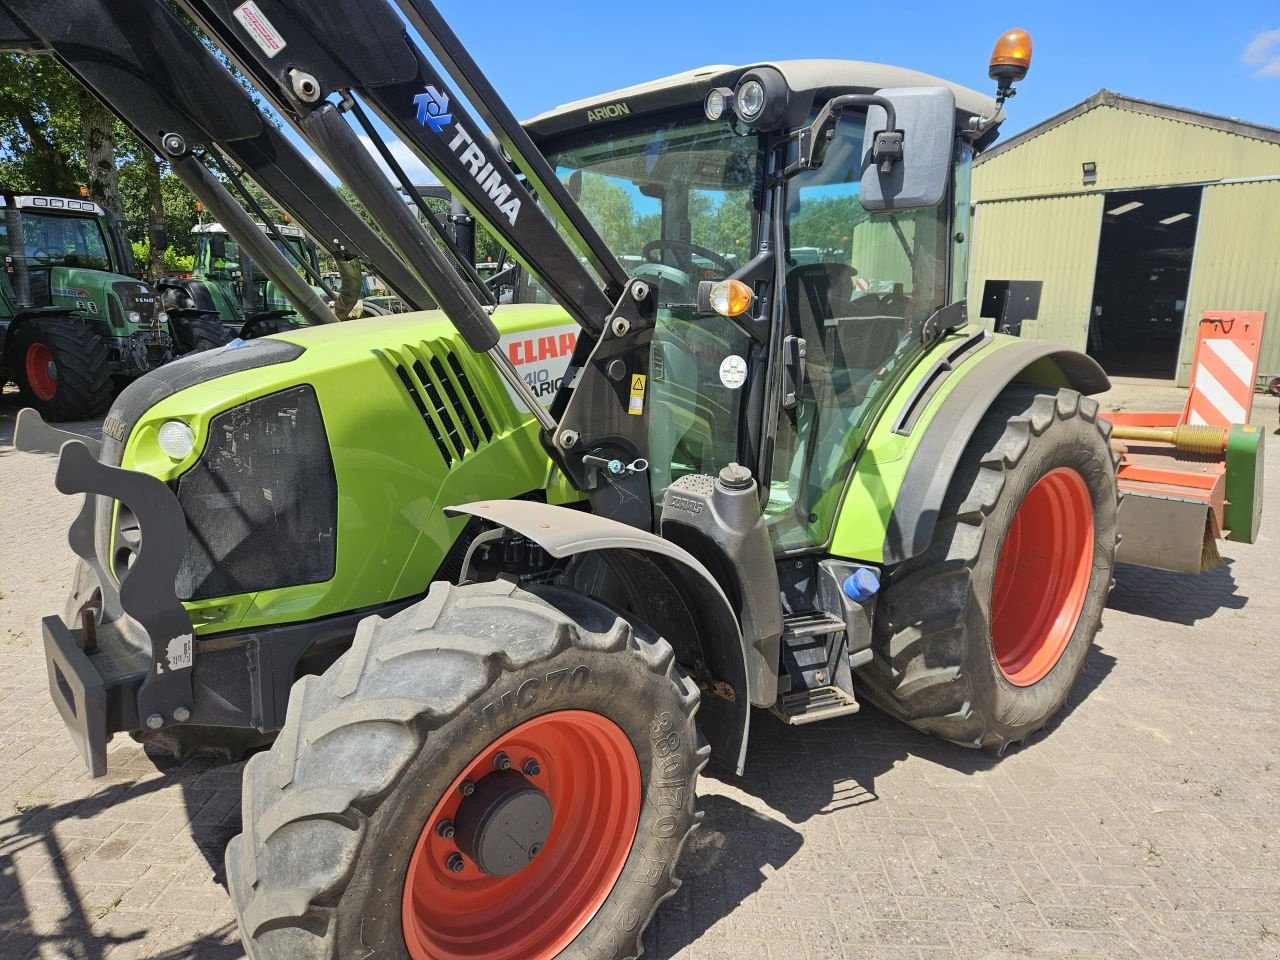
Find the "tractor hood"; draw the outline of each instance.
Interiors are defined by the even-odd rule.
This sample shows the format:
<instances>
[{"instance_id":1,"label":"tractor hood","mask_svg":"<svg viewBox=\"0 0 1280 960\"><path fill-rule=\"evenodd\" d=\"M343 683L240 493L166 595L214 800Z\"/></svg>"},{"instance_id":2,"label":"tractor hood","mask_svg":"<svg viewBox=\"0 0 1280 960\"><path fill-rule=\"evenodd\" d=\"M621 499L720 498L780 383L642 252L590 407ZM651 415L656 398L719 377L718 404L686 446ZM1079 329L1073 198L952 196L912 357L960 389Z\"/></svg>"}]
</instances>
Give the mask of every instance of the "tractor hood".
<instances>
[{"instance_id":1,"label":"tractor hood","mask_svg":"<svg viewBox=\"0 0 1280 960\"><path fill-rule=\"evenodd\" d=\"M126 336L144 327L150 326L159 308L156 290L145 282L109 272L78 267L55 266L47 270L48 284L47 305L75 310L90 319L107 321L114 336ZM39 302L46 298L40 296L41 270L32 270L33 297Z\"/></svg>"},{"instance_id":2,"label":"tractor hood","mask_svg":"<svg viewBox=\"0 0 1280 960\"><path fill-rule=\"evenodd\" d=\"M444 515L447 504L530 494L577 499L558 479L539 441L537 422L515 402L489 358L471 353L441 311L425 311L307 328L183 357L140 378L121 394L105 421L101 462L157 477L175 492L189 529L174 588L192 613L197 634L320 617L414 596L435 576L465 522ZM549 404L569 362L578 329L558 306L506 305L494 314L504 350L535 392ZM98 510L94 550L117 581L131 560L128 511Z\"/></svg>"}]
</instances>

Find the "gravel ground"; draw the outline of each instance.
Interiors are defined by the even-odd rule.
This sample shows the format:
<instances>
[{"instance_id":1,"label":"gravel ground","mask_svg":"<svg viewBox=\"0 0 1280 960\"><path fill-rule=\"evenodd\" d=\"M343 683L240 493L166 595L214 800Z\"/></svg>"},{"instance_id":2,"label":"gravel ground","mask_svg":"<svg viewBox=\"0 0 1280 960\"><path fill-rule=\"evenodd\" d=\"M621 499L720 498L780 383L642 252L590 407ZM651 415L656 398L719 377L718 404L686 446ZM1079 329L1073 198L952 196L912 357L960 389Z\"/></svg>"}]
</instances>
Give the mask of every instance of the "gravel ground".
<instances>
[{"instance_id":1,"label":"gravel ground","mask_svg":"<svg viewBox=\"0 0 1280 960\"><path fill-rule=\"evenodd\" d=\"M1224 566L1196 578L1121 566L1101 636L1068 709L1045 732L999 761L928 739L867 708L857 716L792 730L758 713L746 777L707 776L700 791L707 818L683 860L686 882L650 927L648 955L661 958L829 958L913 960L1058 956L1184 958L1280 957L1280 611L1274 563L1280 471L1273 469L1266 485L1273 516L1257 545L1223 544ZM0 487L10 517L0 547L0 949L2 958L241 958L223 876L222 850L239 828L239 765L200 760L177 764L122 737L111 744L109 776L90 781L48 698L38 617L61 609L73 564L64 533L76 505L52 489L54 458L17 453L9 446L17 403L12 393L0 397ZM1123 384L1102 399L1111 407L1177 409L1183 392L1148 384ZM1274 429L1274 401L1260 397L1254 420ZM1272 463L1280 453L1280 437L1268 437Z\"/></svg>"}]
</instances>

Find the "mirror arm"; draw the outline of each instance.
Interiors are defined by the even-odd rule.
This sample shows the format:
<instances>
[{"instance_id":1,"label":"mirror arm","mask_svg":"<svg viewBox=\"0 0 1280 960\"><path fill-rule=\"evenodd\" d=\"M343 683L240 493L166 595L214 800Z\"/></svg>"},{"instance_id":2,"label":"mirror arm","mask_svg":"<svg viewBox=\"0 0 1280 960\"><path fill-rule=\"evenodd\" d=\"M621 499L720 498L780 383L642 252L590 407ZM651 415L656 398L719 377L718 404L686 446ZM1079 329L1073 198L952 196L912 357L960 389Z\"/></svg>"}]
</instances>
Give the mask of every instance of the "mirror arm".
<instances>
[{"instance_id":1,"label":"mirror arm","mask_svg":"<svg viewBox=\"0 0 1280 960\"><path fill-rule=\"evenodd\" d=\"M834 136L836 124L846 108L876 105L884 109L887 120L887 129L874 133L872 157L884 174L891 171L893 162L902 159L903 132L897 128L895 105L886 97L870 94L849 94L833 98L826 103L810 125L793 135L798 145L798 159L785 169L783 176L787 177L807 169L816 169L822 165L827 147Z\"/></svg>"}]
</instances>

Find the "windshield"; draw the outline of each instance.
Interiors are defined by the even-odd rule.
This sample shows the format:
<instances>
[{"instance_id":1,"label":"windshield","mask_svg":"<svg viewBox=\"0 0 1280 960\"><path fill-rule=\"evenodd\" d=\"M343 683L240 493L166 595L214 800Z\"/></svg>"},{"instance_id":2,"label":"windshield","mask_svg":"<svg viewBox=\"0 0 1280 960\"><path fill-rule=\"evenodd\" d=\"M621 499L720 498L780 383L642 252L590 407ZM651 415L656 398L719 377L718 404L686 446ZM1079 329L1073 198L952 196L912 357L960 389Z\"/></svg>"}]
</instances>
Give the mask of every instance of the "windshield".
<instances>
[{"instance_id":1,"label":"windshield","mask_svg":"<svg viewBox=\"0 0 1280 960\"><path fill-rule=\"evenodd\" d=\"M112 263L102 226L98 219L33 213L25 210L21 213L25 240L25 254L31 267L36 268L55 266L78 267L113 272L115 268ZM7 252L7 234L4 243Z\"/></svg>"},{"instance_id":2,"label":"windshield","mask_svg":"<svg viewBox=\"0 0 1280 960\"><path fill-rule=\"evenodd\" d=\"M768 516L776 547L784 550L820 546L829 538L843 490L859 448L883 400L892 393L896 380L923 350L921 334L925 320L947 301L948 205L894 213L869 213L860 203L864 124L861 118L841 119L822 166L795 176L788 184L788 250L786 293L789 332L806 342L806 381L796 406L779 414Z\"/></svg>"},{"instance_id":3,"label":"windshield","mask_svg":"<svg viewBox=\"0 0 1280 960\"><path fill-rule=\"evenodd\" d=\"M670 482L688 473L714 473L739 456L739 429L747 376L747 337L733 322L718 316L695 318L697 283L726 277L751 258L755 248L758 217L754 198L760 148L758 137L737 135L723 122L712 123L699 116L604 128L548 154L553 167L600 234L631 275L651 280L657 290L660 308L652 344L650 399L650 470L652 493L658 503Z\"/></svg>"}]
</instances>

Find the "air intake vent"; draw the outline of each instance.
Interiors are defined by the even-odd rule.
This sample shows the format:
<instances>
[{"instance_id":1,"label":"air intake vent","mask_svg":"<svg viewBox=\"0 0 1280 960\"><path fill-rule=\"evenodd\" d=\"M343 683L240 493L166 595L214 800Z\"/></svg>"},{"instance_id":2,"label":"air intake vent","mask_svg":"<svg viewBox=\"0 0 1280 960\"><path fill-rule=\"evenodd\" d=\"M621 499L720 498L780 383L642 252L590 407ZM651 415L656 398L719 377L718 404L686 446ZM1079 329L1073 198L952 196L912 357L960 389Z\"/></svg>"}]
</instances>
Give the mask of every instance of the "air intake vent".
<instances>
[{"instance_id":1,"label":"air intake vent","mask_svg":"<svg viewBox=\"0 0 1280 960\"><path fill-rule=\"evenodd\" d=\"M396 374L427 427L446 464L452 466L494 438L495 428L479 397L463 362L452 349L426 342L387 352Z\"/></svg>"}]
</instances>

